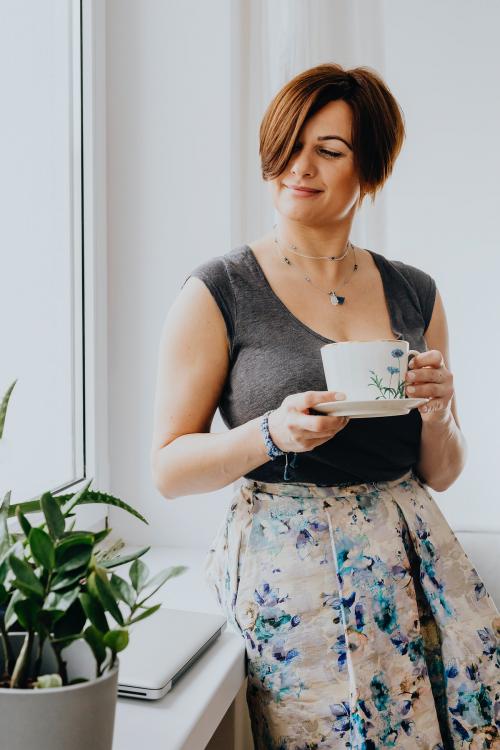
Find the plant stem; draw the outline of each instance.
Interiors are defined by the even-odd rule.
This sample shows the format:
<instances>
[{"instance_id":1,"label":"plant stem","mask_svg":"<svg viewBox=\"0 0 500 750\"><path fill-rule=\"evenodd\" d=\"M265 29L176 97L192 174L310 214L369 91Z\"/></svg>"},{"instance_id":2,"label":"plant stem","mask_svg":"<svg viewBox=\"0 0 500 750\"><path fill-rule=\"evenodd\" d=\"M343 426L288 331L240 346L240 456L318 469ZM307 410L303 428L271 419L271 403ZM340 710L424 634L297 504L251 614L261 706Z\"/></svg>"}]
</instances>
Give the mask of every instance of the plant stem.
<instances>
[{"instance_id":1,"label":"plant stem","mask_svg":"<svg viewBox=\"0 0 500 750\"><path fill-rule=\"evenodd\" d=\"M82 633L80 633L73 636L65 636L57 638L54 638L50 639L51 646L52 645L62 643L68 644L71 642L78 640L82 638Z\"/></svg>"},{"instance_id":2,"label":"plant stem","mask_svg":"<svg viewBox=\"0 0 500 750\"><path fill-rule=\"evenodd\" d=\"M29 630L25 638L20 652L16 662L14 668L10 684L10 688L23 688L24 686L26 673L30 658L34 639L34 630Z\"/></svg>"},{"instance_id":3,"label":"plant stem","mask_svg":"<svg viewBox=\"0 0 500 750\"><path fill-rule=\"evenodd\" d=\"M34 672L35 677L38 678L40 672L41 666L43 648L45 640L45 637L41 638L39 634L38 653L37 658L35 663Z\"/></svg>"},{"instance_id":4,"label":"plant stem","mask_svg":"<svg viewBox=\"0 0 500 750\"><path fill-rule=\"evenodd\" d=\"M52 646L54 651L57 659L59 671L63 685L67 685L68 679L67 671L66 667L66 663L63 659L61 653L62 649L58 646L56 647Z\"/></svg>"},{"instance_id":5,"label":"plant stem","mask_svg":"<svg viewBox=\"0 0 500 750\"><path fill-rule=\"evenodd\" d=\"M11 672L14 664L14 655L9 637L5 627L4 617L2 616L0 619L0 631L1 635L0 637L2 644L2 648L4 656L4 672L10 677Z\"/></svg>"}]
</instances>

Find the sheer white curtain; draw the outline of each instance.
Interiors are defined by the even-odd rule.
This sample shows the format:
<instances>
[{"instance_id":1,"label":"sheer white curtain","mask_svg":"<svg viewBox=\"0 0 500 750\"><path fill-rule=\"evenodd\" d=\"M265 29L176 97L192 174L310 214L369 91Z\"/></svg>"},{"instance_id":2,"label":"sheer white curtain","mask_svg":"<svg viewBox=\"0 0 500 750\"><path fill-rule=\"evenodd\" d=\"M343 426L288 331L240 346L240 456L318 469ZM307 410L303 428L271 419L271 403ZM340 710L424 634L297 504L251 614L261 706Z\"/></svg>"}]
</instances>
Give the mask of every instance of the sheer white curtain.
<instances>
[{"instance_id":1,"label":"sheer white curtain","mask_svg":"<svg viewBox=\"0 0 500 750\"><path fill-rule=\"evenodd\" d=\"M348 68L366 64L384 75L384 55L382 6L380 0L367 3L362 0L292 0L234 0L232 21L231 150L232 187L231 226L232 246L253 240L271 228L275 214L268 185L261 178L259 152L259 130L260 122L271 99L284 84L300 72L321 63L334 62ZM355 220L351 238L357 243L383 252L385 236L384 192L378 194L374 207L368 198Z\"/></svg>"}]
</instances>

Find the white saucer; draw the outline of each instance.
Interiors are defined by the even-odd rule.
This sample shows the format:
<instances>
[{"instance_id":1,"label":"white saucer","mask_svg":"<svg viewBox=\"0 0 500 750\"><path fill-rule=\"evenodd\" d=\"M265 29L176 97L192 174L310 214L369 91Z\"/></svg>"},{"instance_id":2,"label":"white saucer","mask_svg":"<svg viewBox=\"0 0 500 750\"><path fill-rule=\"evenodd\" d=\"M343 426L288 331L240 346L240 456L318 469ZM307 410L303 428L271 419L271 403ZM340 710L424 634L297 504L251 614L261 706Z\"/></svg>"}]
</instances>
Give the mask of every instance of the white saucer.
<instances>
[{"instance_id":1,"label":"white saucer","mask_svg":"<svg viewBox=\"0 0 500 750\"><path fill-rule=\"evenodd\" d=\"M346 401L348 400L321 403L314 406L314 410L328 415L337 416L347 416L353 418L363 418L404 415L408 414L410 410L415 408L425 403L431 399L428 398L406 398L402 399L386 399L362 401Z\"/></svg>"}]
</instances>

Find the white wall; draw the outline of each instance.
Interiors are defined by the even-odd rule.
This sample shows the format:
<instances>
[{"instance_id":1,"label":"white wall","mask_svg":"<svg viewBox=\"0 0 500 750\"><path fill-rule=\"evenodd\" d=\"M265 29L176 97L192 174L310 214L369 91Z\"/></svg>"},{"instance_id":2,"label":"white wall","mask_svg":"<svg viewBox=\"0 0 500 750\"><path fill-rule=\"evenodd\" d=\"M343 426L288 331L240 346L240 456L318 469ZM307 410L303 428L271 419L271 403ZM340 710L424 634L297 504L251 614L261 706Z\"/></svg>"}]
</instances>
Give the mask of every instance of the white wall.
<instances>
[{"instance_id":1,"label":"white wall","mask_svg":"<svg viewBox=\"0 0 500 750\"><path fill-rule=\"evenodd\" d=\"M427 270L434 277L443 298L449 324L451 367L454 376L459 419L469 447L468 463L462 475L448 491L435 496L454 529L500 531L500 507L494 478L500 454L499 407L496 398L500 353L497 345L500 320L498 289L500 269L498 210L500 203L500 100L498 85L500 74L500 50L497 37L500 24L500 4L492 0L475 5L454 0L419 3L397 0L385 0L385 74L406 116L407 140L386 189L387 243L381 250L388 258L398 258Z\"/></svg>"},{"instance_id":2,"label":"white wall","mask_svg":"<svg viewBox=\"0 0 500 750\"><path fill-rule=\"evenodd\" d=\"M223 505L208 494L171 502L163 500L152 484L149 463L158 344L164 317L189 270L208 257L229 249L230 166L229 161L229 0L166 2L159 0L107 0L108 241L109 253L109 383L111 491L139 508L150 521L149 528L120 511L111 511L110 526L130 541L191 546L207 546L207 522L222 516Z\"/></svg>"},{"instance_id":3,"label":"white wall","mask_svg":"<svg viewBox=\"0 0 500 750\"><path fill-rule=\"evenodd\" d=\"M138 507L151 522L147 528L119 511L111 511L111 527L131 542L207 547L229 501L231 490L164 501L151 483L149 461L157 351L163 319L188 272L202 260L230 249L240 238L231 179L231 150L239 140L229 127L234 120L235 80L230 57L239 47L231 30L230 1L169 3L158 1L109 0L107 4L108 178L110 433L111 490ZM378 67L401 102L407 118L408 139L393 176L380 199L383 209L371 223L371 248L426 269L436 279L448 313L458 408L471 453L466 471L449 491L435 495L455 529L500 529L493 474L500 443L495 426L500 413L487 392L494 392L498 356L491 350L499 320L494 287L500 266L495 252L494 217L499 195L498 182L500 152L494 136L500 122L495 75L500 66L492 30L498 25L500 6L483 2L469 18L467 2L413 3L381 0L385 11L385 58ZM349 64L374 64L381 45L359 45ZM217 414L212 431L225 430ZM257 225L247 232L255 237L262 229ZM258 136L255 132L255 155L258 159Z\"/></svg>"}]
</instances>

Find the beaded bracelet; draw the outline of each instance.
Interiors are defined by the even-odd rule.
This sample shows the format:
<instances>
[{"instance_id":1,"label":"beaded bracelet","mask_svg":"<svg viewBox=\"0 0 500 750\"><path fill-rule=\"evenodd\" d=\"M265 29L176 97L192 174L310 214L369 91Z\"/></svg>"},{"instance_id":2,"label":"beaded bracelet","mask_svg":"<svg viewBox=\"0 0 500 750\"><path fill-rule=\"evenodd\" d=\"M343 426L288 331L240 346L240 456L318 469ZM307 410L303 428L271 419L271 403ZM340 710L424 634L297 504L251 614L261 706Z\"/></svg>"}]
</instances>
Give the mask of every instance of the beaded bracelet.
<instances>
[{"instance_id":1,"label":"beaded bracelet","mask_svg":"<svg viewBox=\"0 0 500 750\"><path fill-rule=\"evenodd\" d=\"M260 429L263 435L266 448L267 455L273 460L280 456L285 455L285 452L280 449L273 441L269 433L268 418L272 410L270 410L264 414L261 420L260 425Z\"/></svg>"}]
</instances>

